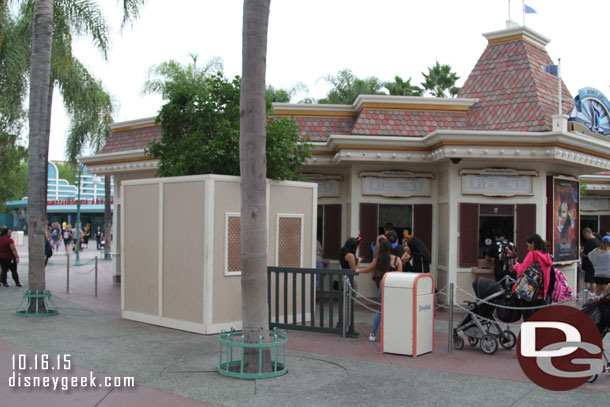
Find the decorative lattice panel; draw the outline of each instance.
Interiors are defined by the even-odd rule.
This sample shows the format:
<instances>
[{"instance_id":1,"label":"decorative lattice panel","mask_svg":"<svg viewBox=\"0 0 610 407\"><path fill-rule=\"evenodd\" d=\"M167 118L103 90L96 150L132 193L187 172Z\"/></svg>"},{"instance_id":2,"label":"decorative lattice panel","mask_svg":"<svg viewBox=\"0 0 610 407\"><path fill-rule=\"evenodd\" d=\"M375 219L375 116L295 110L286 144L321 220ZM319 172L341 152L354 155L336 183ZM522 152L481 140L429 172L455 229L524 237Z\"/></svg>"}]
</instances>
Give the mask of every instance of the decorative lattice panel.
<instances>
[{"instance_id":1,"label":"decorative lattice panel","mask_svg":"<svg viewBox=\"0 0 610 407\"><path fill-rule=\"evenodd\" d=\"M294 217L279 217L278 234L278 266L283 267L301 267L301 245L302 223L302 219Z\"/></svg>"},{"instance_id":2,"label":"decorative lattice panel","mask_svg":"<svg viewBox=\"0 0 610 407\"><path fill-rule=\"evenodd\" d=\"M237 272L241 271L241 253L240 216L228 216L227 235L227 272Z\"/></svg>"}]
</instances>

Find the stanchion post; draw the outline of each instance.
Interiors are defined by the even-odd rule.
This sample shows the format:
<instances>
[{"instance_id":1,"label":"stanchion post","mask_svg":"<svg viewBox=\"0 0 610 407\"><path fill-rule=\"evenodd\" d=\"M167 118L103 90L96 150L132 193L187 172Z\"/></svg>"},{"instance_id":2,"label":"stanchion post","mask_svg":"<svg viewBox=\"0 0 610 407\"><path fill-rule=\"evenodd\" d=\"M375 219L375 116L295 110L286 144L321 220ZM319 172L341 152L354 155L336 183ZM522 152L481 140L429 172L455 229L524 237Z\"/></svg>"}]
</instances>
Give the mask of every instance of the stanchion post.
<instances>
[{"instance_id":1,"label":"stanchion post","mask_svg":"<svg viewBox=\"0 0 610 407\"><path fill-rule=\"evenodd\" d=\"M448 336L448 353L452 353L453 349L453 321L454 299L454 284L450 282L449 286L449 290L448 294L449 300L449 310L448 331L449 335Z\"/></svg>"},{"instance_id":2,"label":"stanchion post","mask_svg":"<svg viewBox=\"0 0 610 407\"><path fill-rule=\"evenodd\" d=\"M68 253L66 254L67 258L67 266L66 283L66 292L69 293L69 279L70 261L70 257Z\"/></svg>"},{"instance_id":3,"label":"stanchion post","mask_svg":"<svg viewBox=\"0 0 610 407\"><path fill-rule=\"evenodd\" d=\"M343 318L342 331L342 337L345 338L346 336L348 316L348 298L347 289L348 291L347 277L345 276L341 276L343 285L343 290L342 294L343 298L343 305L342 310Z\"/></svg>"},{"instance_id":4,"label":"stanchion post","mask_svg":"<svg viewBox=\"0 0 610 407\"><path fill-rule=\"evenodd\" d=\"M97 299L98 293L98 258L96 255L95 260L95 296Z\"/></svg>"}]
</instances>

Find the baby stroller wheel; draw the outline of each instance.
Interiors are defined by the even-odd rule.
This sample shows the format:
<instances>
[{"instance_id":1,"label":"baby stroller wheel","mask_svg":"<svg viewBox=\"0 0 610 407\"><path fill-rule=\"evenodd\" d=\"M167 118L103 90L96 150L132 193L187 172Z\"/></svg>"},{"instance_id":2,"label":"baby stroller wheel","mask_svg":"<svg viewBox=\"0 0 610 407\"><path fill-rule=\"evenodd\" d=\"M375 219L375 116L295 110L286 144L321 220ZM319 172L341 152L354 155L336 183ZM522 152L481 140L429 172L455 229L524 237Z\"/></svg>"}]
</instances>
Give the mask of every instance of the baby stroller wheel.
<instances>
[{"instance_id":1,"label":"baby stroller wheel","mask_svg":"<svg viewBox=\"0 0 610 407\"><path fill-rule=\"evenodd\" d=\"M453 339L455 348L458 350L460 350L464 348L464 342L463 338L457 335L455 335Z\"/></svg>"},{"instance_id":2,"label":"baby stroller wheel","mask_svg":"<svg viewBox=\"0 0 610 407\"><path fill-rule=\"evenodd\" d=\"M592 376L587 380L587 383L592 383L596 381L598 377L598 374L596 374Z\"/></svg>"},{"instance_id":3,"label":"baby stroller wheel","mask_svg":"<svg viewBox=\"0 0 610 407\"><path fill-rule=\"evenodd\" d=\"M468 337L468 341L471 346L477 346L479 342L479 339L475 337Z\"/></svg>"},{"instance_id":4,"label":"baby stroller wheel","mask_svg":"<svg viewBox=\"0 0 610 407\"><path fill-rule=\"evenodd\" d=\"M498 344L494 335L488 334L484 336L483 336L480 341L480 346L482 351L487 354L491 354L495 353L498 347Z\"/></svg>"},{"instance_id":5,"label":"baby stroller wheel","mask_svg":"<svg viewBox=\"0 0 610 407\"><path fill-rule=\"evenodd\" d=\"M502 336L498 338L500 344L503 348L507 349L511 349L516 345L517 339L516 335L511 331L509 330L504 330Z\"/></svg>"}]
</instances>

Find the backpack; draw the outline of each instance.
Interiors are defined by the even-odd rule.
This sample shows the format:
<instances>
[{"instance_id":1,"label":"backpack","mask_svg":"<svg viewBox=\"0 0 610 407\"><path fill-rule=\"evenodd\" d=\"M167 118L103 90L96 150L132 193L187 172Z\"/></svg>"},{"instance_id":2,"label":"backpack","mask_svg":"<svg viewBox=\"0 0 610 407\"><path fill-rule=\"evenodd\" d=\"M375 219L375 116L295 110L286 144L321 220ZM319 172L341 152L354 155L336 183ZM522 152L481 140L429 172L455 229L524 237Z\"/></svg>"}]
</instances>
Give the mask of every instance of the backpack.
<instances>
[{"instance_id":1,"label":"backpack","mask_svg":"<svg viewBox=\"0 0 610 407\"><path fill-rule=\"evenodd\" d=\"M572 299L573 295L572 289L568 285L567 279L561 271L554 267L552 267L552 271L555 277L555 283L554 283L551 296L552 296L552 301L555 302L567 301Z\"/></svg>"},{"instance_id":2,"label":"backpack","mask_svg":"<svg viewBox=\"0 0 610 407\"><path fill-rule=\"evenodd\" d=\"M503 266L503 271L506 272L511 270L516 263L517 255L516 249L514 244L506 239L502 239L504 240L499 241L499 252L498 259L502 262Z\"/></svg>"},{"instance_id":3,"label":"backpack","mask_svg":"<svg viewBox=\"0 0 610 407\"><path fill-rule=\"evenodd\" d=\"M45 254L47 258L48 258L52 257L53 253L50 242L49 241L45 239Z\"/></svg>"},{"instance_id":4,"label":"backpack","mask_svg":"<svg viewBox=\"0 0 610 407\"><path fill-rule=\"evenodd\" d=\"M531 302L537 299L540 294L543 290L544 282L544 278L543 271L540 264L538 262L536 250L534 253L534 258L532 263L519 277L513 288L513 292L520 298L528 302Z\"/></svg>"}]
</instances>

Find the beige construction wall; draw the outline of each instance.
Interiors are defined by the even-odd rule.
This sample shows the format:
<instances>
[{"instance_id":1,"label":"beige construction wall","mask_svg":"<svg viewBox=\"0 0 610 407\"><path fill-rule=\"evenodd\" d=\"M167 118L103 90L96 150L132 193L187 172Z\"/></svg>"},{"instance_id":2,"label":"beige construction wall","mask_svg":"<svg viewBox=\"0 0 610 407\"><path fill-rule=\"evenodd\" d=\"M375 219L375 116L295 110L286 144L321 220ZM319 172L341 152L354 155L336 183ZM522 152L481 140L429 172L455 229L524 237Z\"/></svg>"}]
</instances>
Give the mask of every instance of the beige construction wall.
<instances>
[{"instance_id":1,"label":"beige construction wall","mask_svg":"<svg viewBox=\"0 0 610 407\"><path fill-rule=\"evenodd\" d=\"M197 176L123 181L121 188L121 225L122 314L124 318L205 334L216 333L223 329L241 329L241 259L241 245L239 231L240 203L240 185L238 177L205 175ZM315 233L317 202L317 184L290 182L268 181L268 264L310 268L315 264ZM297 312L301 313L301 279L297 283ZM292 314L292 281L289 282L288 313ZM310 283L309 276L306 283L306 306L309 310Z\"/></svg>"},{"instance_id":2,"label":"beige construction wall","mask_svg":"<svg viewBox=\"0 0 610 407\"><path fill-rule=\"evenodd\" d=\"M122 227L123 239L123 252L130 255L123 257L124 267L130 273L124 273L122 280L123 304L124 309L144 314L158 315L158 299L160 291L158 275L159 263L157 254L159 230L158 216L159 210L159 184L150 185L135 185L124 190L123 203L124 218L130 219Z\"/></svg>"}]
</instances>

